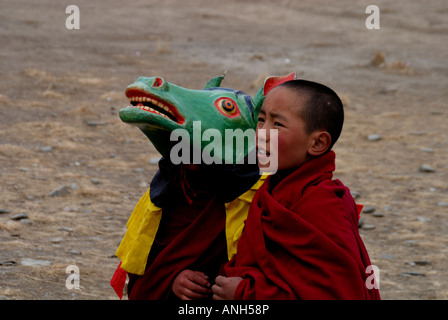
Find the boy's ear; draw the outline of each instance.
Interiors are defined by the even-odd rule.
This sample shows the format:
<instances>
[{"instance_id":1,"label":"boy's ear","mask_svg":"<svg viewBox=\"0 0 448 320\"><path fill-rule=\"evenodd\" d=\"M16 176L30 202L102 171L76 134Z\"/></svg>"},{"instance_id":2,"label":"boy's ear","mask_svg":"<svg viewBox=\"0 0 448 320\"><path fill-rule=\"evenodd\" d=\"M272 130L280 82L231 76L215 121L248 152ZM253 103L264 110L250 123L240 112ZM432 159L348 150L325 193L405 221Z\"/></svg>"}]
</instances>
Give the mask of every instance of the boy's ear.
<instances>
[{"instance_id":1,"label":"boy's ear","mask_svg":"<svg viewBox=\"0 0 448 320\"><path fill-rule=\"evenodd\" d=\"M264 100L268 92L277 86L285 82L296 79L296 74L297 73L293 72L289 74L284 76L272 76L265 79L263 85L255 95L253 99L253 106L254 110L253 114L253 118L255 122L258 117L258 114L262 106Z\"/></svg>"},{"instance_id":2,"label":"boy's ear","mask_svg":"<svg viewBox=\"0 0 448 320\"><path fill-rule=\"evenodd\" d=\"M312 140L312 144L310 146L308 150L308 154L312 156L319 156L323 154L327 151L331 144L331 135L326 131L315 131L311 136Z\"/></svg>"}]
</instances>

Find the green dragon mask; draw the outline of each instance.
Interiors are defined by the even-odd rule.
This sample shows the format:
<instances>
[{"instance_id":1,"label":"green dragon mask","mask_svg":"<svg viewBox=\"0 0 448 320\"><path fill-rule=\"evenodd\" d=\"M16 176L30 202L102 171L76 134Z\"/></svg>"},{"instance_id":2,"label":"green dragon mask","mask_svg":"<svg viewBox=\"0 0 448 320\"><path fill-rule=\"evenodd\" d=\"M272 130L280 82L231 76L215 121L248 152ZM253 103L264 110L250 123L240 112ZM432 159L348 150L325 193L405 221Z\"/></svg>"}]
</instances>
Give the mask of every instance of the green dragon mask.
<instances>
[{"instance_id":1,"label":"green dragon mask","mask_svg":"<svg viewBox=\"0 0 448 320\"><path fill-rule=\"evenodd\" d=\"M170 137L173 131L186 133L179 136L183 139L188 139L193 148L213 150L213 157L220 163L230 163L227 155L231 154L233 163L238 163L255 148L255 139L249 139L244 148L234 154L235 149L234 144L226 143L224 136L227 130L239 129L243 131L255 129L259 111L266 95L272 88L284 82L295 79L295 72L281 77L268 77L253 98L241 91L219 87L225 75L215 77L208 81L203 90L194 90L181 87L170 83L159 77L140 77L132 84L128 86L125 93L132 105L121 109L119 115L123 122L137 126L149 139L163 157L169 157L172 149L179 141ZM194 136L200 135L199 146Z\"/></svg>"}]
</instances>

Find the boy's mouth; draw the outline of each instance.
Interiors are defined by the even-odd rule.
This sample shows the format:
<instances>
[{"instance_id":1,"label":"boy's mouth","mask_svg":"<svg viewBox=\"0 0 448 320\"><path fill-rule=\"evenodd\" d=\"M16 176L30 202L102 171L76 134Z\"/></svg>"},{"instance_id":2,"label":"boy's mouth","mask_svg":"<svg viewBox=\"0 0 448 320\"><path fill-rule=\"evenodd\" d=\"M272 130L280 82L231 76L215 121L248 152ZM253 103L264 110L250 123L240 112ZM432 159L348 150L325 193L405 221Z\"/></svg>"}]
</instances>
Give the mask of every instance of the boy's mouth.
<instances>
[{"instance_id":1,"label":"boy's mouth","mask_svg":"<svg viewBox=\"0 0 448 320\"><path fill-rule=\"evenodd\" d=\"M258 148L257 152L257 156L262 157L269 157L270 155L270 153L263 149Z\"/></svg>"}]
</instances>

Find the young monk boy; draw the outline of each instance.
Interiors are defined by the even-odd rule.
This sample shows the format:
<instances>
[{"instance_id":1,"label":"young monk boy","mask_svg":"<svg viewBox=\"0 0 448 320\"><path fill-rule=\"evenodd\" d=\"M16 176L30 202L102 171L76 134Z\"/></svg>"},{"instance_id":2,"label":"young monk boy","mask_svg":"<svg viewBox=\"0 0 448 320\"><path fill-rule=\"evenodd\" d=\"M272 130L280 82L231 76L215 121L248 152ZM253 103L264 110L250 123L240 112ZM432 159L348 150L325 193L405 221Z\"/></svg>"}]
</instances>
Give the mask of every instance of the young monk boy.
<instances>
[{"instance_id":1,"label":"young monk boy","mask_svg":"<svg viewBox=\"0 0 448 320\"><path fill-rule=\"evenodd\" d=\"M367 289L366 280L372 273L366 273L366 269L371 263L365 247L358 231L358 214L356 205L348 189L338 180L331 179L335 168L335 154L331 149L341 133L344 118L343 105L334 91L323 85L303 80L292 80L272 89L267 95L258 117L257 129L266 129L266 150L258 149L259 162L264 163L274 152L278 152L278 171L267 179L257 192L252 202L244 230L238 244L237 253L224 268L225 276L218 276L212 289L215 299L380 299L378 289ZM270 148L270 129L278 130L278 149Z\"/></svg>"}]
</instances>

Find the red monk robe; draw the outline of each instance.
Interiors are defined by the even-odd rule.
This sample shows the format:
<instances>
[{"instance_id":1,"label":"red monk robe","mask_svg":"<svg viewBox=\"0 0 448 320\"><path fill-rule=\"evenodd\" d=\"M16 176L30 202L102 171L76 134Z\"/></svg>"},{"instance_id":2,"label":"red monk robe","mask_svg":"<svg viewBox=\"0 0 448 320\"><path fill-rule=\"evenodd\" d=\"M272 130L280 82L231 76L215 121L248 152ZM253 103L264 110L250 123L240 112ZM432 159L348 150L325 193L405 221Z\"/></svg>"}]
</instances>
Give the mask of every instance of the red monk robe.
<instances>
[{"instance_id":1,"label":"red monk robe","mask_svg":"<svg viewBox=\"0 0 448 320\"><path fill-rule=\"evenodd\" d=\"M167 158L162 158L159 163L159 170L152 180L149 195L145 194L137 205L128 223L128 230L117 251L117 255L122 261L110 283L121 298L127 273L129 277L128 294L130 300L140 300L144 299L159 300L178 299L172 291L173 281L182 270L189 269L205 273L211 281L217 276L220 269L236 249L236 242L243 228L243 222L247 213L247 204L252 198L255 191L265 179L260 177L258 166L245 164L226 166L222 165L188 168L174 165ZM159 222L152 218L162 215ZM151 233L156 226L154 238Z\"/></svg>"},{"instance_id":2,"label":"red monk robe","mask_svg":"<svg viewBox=\"0 0 448 320\"><path fill-rule=\"evenodd\" d=\"M208 194L203 196L203 202L196 199L189 204L183 197L183 193L179 193L171 204L164 207L164 212L157 235L148 257L147 268L143 276L129 274L128 296L130 300L157 299L177 299L172 292L171 287L176 276L185 269L190 269L203 272L208 275L210 279L214 279L223 263L227 261L225 233L224 229L226 216L224 204Z\"/></svg>"},{"instance_id":3,"label":"red monk robe","mask_svg":"<svg viewBox=\"0 0 448 320\"><path fill-rule=\"evenodd\" d=\"M225 275L243 277L236 290L234 299L380 299L378 289L368 289L365 282L370 273L366 274L366 268L371 264L368 254L358 231L358 215L355 203L348 189L338 180L331 180L335 169L335 153L331 151L324 155L306 162L300 167L279 181L280 172L270 177L258 191L253 199L243 233L238 244L237 254L225 267Z\"/></svg>"}]
</instances>

